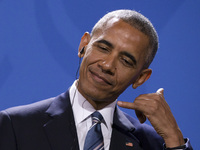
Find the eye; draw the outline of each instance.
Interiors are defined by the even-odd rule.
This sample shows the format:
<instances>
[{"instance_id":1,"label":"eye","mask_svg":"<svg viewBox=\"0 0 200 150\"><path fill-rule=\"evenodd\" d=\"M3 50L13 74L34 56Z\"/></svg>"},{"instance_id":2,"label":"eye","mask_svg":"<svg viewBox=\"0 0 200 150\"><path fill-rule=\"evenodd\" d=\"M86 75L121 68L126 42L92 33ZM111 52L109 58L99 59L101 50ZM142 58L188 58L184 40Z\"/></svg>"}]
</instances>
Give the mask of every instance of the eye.
<instances>
[{"instance_id":1,"label":"eye","mask_svg":"<svg viewBox=\"0 0 200 150\"><path fill-rule=\"evenodd\" d=\"M121 61L123 65L129 67L133 67L134 65L132 61L128 58L124 57L121 57Z\"/></svg>"},{"instance_id":2,"label":"eye","mask_svg":"<svg viewBox=\"0 0 200 150\"><path fill-rule=\"evenodd\" d=\"M110 51L109 47L102 44L98 44L100 45L97 45L98 50L105 53L106 51L106 53Z\"/></svg>"},{"instance_id":3,"label":"eye","mask_svg":"<svg viewBox=\"0 0 200 150\"><path fill-rule=\"evenodd\" d=\"M108 49L107 48L103 46L99 46L100 49L107 51Z\"/></svg>"}]
</instances>

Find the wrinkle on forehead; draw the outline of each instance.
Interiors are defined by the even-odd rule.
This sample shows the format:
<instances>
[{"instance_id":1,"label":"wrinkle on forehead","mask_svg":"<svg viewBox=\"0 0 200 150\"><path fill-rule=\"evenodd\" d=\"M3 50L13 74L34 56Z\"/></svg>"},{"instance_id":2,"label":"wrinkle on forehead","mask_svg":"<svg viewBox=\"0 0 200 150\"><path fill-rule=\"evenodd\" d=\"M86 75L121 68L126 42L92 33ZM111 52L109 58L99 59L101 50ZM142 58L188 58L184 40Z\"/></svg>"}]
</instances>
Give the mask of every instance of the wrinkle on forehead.
<instances>
[{"instance_id":1,"label":"wrinkle on forehead","mask_svg":"<svg viewBox=\"0 0 200 150\"><path fill-rule=\"evenodd\" d=\"M124 41L124 42L120 44L124 45L123 44L127 45L131 41L133 42L129 44L135 44L141 41L144 41L144 44L140 44L141 48L147 48L143 45L147 44L148 45L149 40L148 36L143 33L137 29L120 19L118 18L114 18L110 19L104 27L104 28L101 29L101 32L98 33L104 34L104 36L112 35L112 37L108 37L111 38L114 36L118 36L115 38L117 38L120 40L117 42ZM130 34L133 29L135 34ZM102 35L97 34L100 36ZM126 41L129 41L129 42L125 42Z\"/></svg>"}]
</instances>

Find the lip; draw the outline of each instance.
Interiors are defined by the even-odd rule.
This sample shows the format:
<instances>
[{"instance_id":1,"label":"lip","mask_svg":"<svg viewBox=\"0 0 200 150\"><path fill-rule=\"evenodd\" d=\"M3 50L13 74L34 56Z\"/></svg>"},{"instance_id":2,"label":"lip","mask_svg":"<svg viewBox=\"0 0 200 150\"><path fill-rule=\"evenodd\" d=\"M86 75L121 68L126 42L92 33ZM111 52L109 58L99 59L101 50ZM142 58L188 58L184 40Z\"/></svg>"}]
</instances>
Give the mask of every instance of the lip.
<instances>
[{"instance_id":1,"label":"lip","mask_svg":"<svg viewBox=\"0 0 200 150\"><path fill-rule=\"evenodd\" d=\"M96 72L89 70L92 76L93 80L95 80L97 82L109 85L112 85L112 82L110 81L108 81L110 80L100 75Z\"/></svg>"}]
</instances>

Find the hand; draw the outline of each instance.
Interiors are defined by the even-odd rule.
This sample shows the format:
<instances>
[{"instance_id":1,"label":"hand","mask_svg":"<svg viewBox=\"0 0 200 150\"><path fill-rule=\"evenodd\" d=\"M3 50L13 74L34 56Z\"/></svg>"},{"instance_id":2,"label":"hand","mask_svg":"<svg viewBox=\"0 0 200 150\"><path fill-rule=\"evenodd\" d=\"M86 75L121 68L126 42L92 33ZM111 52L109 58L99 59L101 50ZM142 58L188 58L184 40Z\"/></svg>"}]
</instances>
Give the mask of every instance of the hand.
<instances>
[{"instance_id":1,"label":"hand","mask_svg":"<svg viewBox=\"0 0 200 150\"><path fill-rule=\"evenodd\" d=\"M165 100L164 95L164 88L159 88L156 93L146 94L141 95L137 97L133 103L129 102L125 102L119 101L116 103L121 107L135 110L135 112L140 122L143 123L146 121L146 117L148 119L156 131L164 140L167 147L174 147L179 146L184 144L184 140L181 132L171 111L169 107L169 106Z\"/></svg>"}]
</instances>

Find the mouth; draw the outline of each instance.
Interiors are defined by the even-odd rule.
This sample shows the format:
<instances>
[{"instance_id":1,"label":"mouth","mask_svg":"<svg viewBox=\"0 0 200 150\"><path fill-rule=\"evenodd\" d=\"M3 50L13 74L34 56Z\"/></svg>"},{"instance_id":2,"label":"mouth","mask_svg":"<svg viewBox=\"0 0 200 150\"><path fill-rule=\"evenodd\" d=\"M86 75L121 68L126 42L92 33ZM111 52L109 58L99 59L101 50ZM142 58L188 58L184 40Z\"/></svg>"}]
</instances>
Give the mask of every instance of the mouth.
<instances>
[{"instance_id":1,"label":"mouth","mask_svg":"<svg viewBox=\"0 0 200 150\"><path fill-rule=\"evenodd\" d=\"M102 84L106 85L104 84L109 85L111 86L112 84L112 82L108 80L110 79L108 79L93 71L89 70L92 76L93 80L94 80L99 83Z\"/></svg>"}]
</instances>

